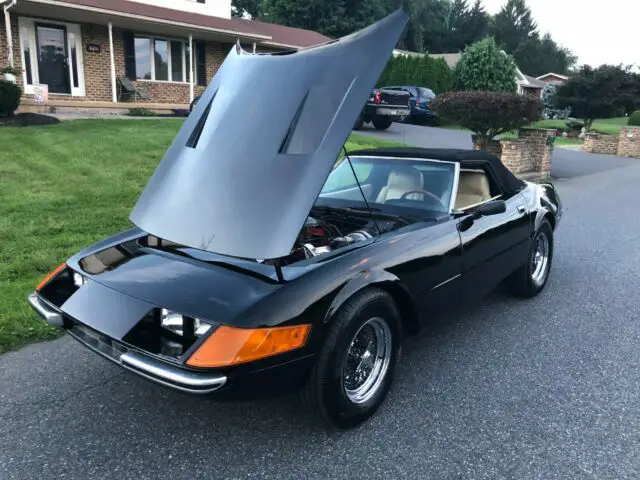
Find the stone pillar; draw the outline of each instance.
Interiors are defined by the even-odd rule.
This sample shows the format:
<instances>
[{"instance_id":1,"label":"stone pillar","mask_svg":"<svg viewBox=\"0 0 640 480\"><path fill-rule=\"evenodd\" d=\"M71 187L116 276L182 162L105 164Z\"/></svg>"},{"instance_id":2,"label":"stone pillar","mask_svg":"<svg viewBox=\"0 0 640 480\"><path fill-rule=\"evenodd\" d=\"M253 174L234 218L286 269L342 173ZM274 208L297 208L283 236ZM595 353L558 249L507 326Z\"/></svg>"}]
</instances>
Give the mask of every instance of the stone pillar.
<instances>
[{"instance_id":1,"label":"stone pillar","mask_svg":"<svg viewBox=\"0 0 640 480\"><path fill-rule=\"evenodd\" d=\"M521 141L518 139L501 140L502 150L501 161L510 171L516 175L522 171L522 156Z\"/></svg>"},{"instance_id":2,"label":"stone pillar","mask_svg":"<svg viewBox=\"0 0 640 480\"><path fill-rule=\"evenodd\" d=\"M616 155L620 156L636 158L640 158L640 127L626 127L621 130L619 137Z\"/></svg>"},{"instance_id":3,"label":"stone pillar","mask_svg":"<svg viewBox=\"0 0 640 480\"><path fill-rule=\"evenodd\" d=\"M494 155L500 158L502 152L501 141L494 139L490 139L486 146L486 152L490 154ZM480 145L478 144L476 135L471 135L472 139L473 149L476 150L481 150Z\"/></svg>"},{"instance_id":4,"label":"stone pillar","mask_svg":"<svg viewBox=\"0 0 640 480\"><path fill-rule=\"evenodd\" d=\"M582 152L610 155L616 155L618 150L619 137L612 135L606 135L595 132L590 132L585 134L584 139L584 143L581 148Z\"/></svg>"},{"instance_id":5,"label":"stone pillar","mask_svg":"<svg viewBox=\"0 0 640 480\"><path fill-rule=\"evenodd\" d=\"M556 131L552 129L520 129L518 139L491 140L487 146L486 151L499 157L504 165L517 176L532 181L546 181L550 178L553 152L553 140ZM472 139L475 150L480 150L474 134Z\"/></svg>"},{"instance_id":6,"label":"stone pillar","mask_svg":"<svg viewBox=\"0 0 640 480\"><path fill-rule=\"evenodd\" d=\"M520 163L520 172L531 172L532 178L539 180L546 180L550 178L553 152L553 143L555 136L555 130L551 129L546 129L524 128L519 131L519 139L522 143L522 149Z\"/></svg>"}]
</instances>

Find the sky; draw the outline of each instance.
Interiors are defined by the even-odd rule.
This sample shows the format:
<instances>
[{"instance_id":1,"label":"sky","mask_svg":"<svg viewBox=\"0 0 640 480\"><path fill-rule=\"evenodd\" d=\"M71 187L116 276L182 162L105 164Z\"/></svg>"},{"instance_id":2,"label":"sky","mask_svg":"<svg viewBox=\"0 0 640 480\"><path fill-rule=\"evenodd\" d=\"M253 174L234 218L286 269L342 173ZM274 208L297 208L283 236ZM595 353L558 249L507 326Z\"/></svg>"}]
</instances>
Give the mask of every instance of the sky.
<instances>
[{"instance_id":1,"label":"sky","mask_svg":"<svg viewBox=\"0 0 640 480\"><path fill-rule=\"evenodd\" d=\"M640 64L640 45L637 34L640 29L640 0L528 0L527 3L542 34L549 32L554 40L561 45L570 49L578 56L578 64L589 64L595 67L604 63L615 64ZM491 14L497 13L507 0L482 0L487 12Z\"/></svg>"}]
</instances>

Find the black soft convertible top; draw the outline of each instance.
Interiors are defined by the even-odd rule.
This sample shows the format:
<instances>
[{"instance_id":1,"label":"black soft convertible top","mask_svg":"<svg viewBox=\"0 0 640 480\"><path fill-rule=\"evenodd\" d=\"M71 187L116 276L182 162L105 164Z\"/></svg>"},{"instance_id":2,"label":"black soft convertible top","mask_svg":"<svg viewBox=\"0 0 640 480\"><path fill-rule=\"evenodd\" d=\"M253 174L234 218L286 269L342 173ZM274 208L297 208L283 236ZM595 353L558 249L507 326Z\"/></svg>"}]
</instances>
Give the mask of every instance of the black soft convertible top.
<instances>
[{"instance_id":1,"label":"black soft convertible top","mask_svg":"<svg viewBox=\"0 0 640 480\"><path fill-rule=\"evenodd\" d=\"M495 156L482 151L459 149L432 149L412 147L386 147L388 148L366 149L349 152L349 156L382 156L406 158L420 158L438 160L461 163L461 167L470 168L481 166L485 168L489 168L505 193L514 193L523 189L525 185L523 181L514 176L512 172Z\"/></svg>"}]
</instances>

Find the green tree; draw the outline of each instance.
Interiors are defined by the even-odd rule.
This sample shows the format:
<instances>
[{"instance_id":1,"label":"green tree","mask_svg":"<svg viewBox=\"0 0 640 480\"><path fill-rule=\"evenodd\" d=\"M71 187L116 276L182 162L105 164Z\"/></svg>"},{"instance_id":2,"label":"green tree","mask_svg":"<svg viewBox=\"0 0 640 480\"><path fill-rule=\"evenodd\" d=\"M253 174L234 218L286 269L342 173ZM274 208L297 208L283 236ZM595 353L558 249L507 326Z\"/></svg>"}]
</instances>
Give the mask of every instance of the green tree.
<instances>
[{"instance_id":1,"label":"green tree","mask_svg":"<svg viewBox=\"0 0 640 480\"><path fill-rule=\"evenodd\" d=\"M443 40L444 45L439 53L455 53L464 50L465 47L485 37L487 33L489 17L485 11L480 0L476 0L472 7L469 6L468 0L451 0L449 7L445 36Z\"/></svg>"},{"instance_id":2,"label":"green tree","mask_svg":"<svg viewBox=\"0 0 640 480\"><path fill-rule=\"evenodd\" d=\"M508 0L499 12L494 16L492 24L491 33L495 38L497 43L508 52L514 53L520 45L531 39L539 39L537 25L533 18L531 11L527 6L525 0Z\"/></svg>"},{"instance_id":3,"label":"green tree","mask_svg":"<svg viewBox=\"0 0 640 480\"><path fill-rule=\"evenodd\" d=\"M259 16L261 20L293 27L314 30L331 37L337 38L353 32L371 24L383 17L388 12L384 0L260 0Z\"/></svg>"},{"instance_id":4,"label":"green tree","mask_svg":"<svg viewBox=\"0 0 640 480\"><path fill-rule=\"evenodd\" d=\"M455 86L459 90L471 91L475 90L499 92L514 92L516 88L516 68L512 59L501 51L493 38L488 37L466 48L461 58L454 69Z\"/></svg>"},{"instance_id":5,"label":"green tree","mask_svg":"<svg viewBox=\"0 0 640 480\"><path fill-rule=\"evenodd\" d=\"M537 120L542 106L540 99L525 95L520 95L516 93L474 91L476 92L451 92L437 97L432 105L438 115L446 120L462 126L474 132L475 142L484 150L491 139L498 135L520 128Z\"/></svg>"},{"instance_id":6,"label":"green tree","mask_svg":"<svg viewBox=\"0 0 640 480\"><path fill-rule=\"evenodd\" d=\"M259 13L260 8L261 0L232 0L231 6L231 10L232 16L237 17L243 17L247 15L253 18L257 17Z\"/></svg>"},{"instance_id":7,"label":"green tree","mask_svg":"<svg viewBox=\"0 0 640 480\"><path fill-rule=\"evenodd\" d=\"M557 104L561 107L570 107L573 116L584 119L586 129L590 130L594 120L598 118L610 118L633 110L634 105L640 105L640 92L638 76L632 72L630 67L603 65L597 68L584 65L564 84L559 87L557 93Z\"/></svg>"}]
</instances>

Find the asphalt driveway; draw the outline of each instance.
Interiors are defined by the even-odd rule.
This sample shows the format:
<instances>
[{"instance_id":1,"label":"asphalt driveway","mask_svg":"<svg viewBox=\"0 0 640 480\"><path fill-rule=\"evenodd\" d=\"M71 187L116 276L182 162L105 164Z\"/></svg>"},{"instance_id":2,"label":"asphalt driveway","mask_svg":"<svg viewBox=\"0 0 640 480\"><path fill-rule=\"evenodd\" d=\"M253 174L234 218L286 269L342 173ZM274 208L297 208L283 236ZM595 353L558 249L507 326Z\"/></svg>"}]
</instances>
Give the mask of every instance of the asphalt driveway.
<instances>
[{"instance_id":1,"label":"asphalt driveway","mask_svg":"<svg viewBox=\"0 0 640 480\"><path fill-rule=\"evenodd\" d=\"M366 136L372 136L383 139L391 140L425 148L472 148L470 135L468 131L394 123L387 131L378 131L367 125L357 132ZM628 165L628 160L612 156L595 155L557 147L554 151L552 167L552 177L557 178L570 178Z\"/></svg>"},{"instance_id":2,"label":"asphalt driveway","mask_svg":"<svg viewBox=\"0 0 640 480\"><path fill-rule=\"evenodd\" d=\"M557 479L640 479L640 303L638 293L640 262L640 218L636 206L640 201L640 160L607 158L593 161L600 173L556 180L565 205L565 216L557 232L555 258L550 282L542 295L530 301L514 300L501 291L406 341L397 385L378 415L354 432L328 433L308 420L295 396L250 403L217 403L210 399L179 394L134 377L90 353L68 338L32 346L0 356L0 479L55 478L294 478Z\"/></svg>"}]
</instances>

